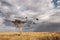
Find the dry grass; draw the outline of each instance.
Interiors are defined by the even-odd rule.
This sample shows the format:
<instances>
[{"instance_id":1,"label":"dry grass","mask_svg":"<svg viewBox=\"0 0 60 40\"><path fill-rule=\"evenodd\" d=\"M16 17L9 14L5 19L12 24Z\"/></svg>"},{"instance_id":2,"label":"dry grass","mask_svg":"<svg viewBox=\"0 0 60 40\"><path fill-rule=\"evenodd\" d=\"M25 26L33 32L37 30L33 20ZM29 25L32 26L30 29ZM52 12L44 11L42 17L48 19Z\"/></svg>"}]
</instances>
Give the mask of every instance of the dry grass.
<instances>
[{"instance_id":1,"label":"dry grass","mask_svg":"<svg viewBox=\"0 0 60 40\"><path fill-rule=\"evenodd\" d=\"M21 36L19 32L0 32L0 40L60 40L60 33L58 32L22 32Z\"/></svg>"}]
</instances>

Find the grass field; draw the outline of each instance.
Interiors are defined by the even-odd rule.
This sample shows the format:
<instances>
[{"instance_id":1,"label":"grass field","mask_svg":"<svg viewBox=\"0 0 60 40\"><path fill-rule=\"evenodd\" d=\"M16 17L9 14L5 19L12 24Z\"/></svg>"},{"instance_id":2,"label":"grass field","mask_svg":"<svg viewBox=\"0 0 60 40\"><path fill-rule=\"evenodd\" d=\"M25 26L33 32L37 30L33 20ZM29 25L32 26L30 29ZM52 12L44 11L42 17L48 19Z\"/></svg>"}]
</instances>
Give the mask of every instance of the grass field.
<instances>
[{"instance_id":1,"label":"grass field","mask_svg":"<svg viewBox=\"0 0 60 40\"><path fill-rule=\"evenodd\" d=\"M18 32L0 32L0 40L60 40L60 33L58 32L22 32L21 34Z\"/></svg>"}]
</instances>

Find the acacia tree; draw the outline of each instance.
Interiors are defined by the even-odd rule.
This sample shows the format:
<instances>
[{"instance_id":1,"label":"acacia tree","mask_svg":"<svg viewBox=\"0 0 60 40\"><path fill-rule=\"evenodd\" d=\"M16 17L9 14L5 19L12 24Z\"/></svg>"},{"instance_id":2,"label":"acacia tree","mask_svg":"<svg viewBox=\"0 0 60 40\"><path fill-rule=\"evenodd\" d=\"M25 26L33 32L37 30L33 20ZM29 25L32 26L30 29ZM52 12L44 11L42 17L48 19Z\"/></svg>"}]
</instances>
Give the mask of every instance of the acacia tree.
<instances>
[{"instance_id":1,"label":"acacia tree","mask_svg":"<svg viewBox=\"0 0 60 40\"><path fill-rule=\"evenodd\" d=\"M16 20L15 18L15 21L11 21L15 24L15 27L20 29L19 32L20 30L20 34L22 34L22 26L25 22L26 21Z\"/></svg>"}]
</instances>

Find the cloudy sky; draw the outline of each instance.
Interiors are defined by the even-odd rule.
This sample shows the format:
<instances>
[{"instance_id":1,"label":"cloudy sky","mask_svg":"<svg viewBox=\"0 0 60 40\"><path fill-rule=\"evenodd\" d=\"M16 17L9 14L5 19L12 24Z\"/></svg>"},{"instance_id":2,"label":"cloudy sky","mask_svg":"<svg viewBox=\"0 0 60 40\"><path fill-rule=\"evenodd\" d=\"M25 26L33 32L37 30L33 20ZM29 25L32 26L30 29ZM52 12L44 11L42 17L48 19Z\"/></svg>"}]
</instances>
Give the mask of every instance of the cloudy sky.
<instances>
[{"instance_id":1,"label":"cloudy sky","mask_svg":"<svg viewBox=\"0 0 60 40\"><path fill-rule=\"evenodd\" d=\"M16 32L17 31L18 33L19 29L20 28L16 28L14 24L8 20L14 21L16 19L25 21L26 20L25 16L26 18L27 16L27 23L23 24L22 29L23 32L35 32L48 31L60 31L60 26L59 28L60 24L60 20L59 22L60 18L59 20L60 13L59 15L60 12L59 11L60 7L59 9L59 4L60 2L57 0L0 0L0 32ZM36 20L37 17L39 20ZM34 21L35 24L33 24Z\"/></svg>"}]
</instances>

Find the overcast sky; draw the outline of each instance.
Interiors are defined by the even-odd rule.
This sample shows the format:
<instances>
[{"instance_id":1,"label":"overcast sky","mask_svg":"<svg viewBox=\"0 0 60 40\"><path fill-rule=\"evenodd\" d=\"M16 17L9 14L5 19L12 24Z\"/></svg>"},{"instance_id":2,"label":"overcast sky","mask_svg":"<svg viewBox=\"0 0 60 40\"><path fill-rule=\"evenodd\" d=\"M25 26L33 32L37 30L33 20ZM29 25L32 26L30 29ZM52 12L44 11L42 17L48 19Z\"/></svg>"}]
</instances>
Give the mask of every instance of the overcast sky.
<instances>
[{"instance_id":1,"label":"overcast sky","mask_svg":"<svg viewBox=\"0 0 60 40\"><path fill-rule=\"evenodd\" d=\"M14 24L9 21L8 21L8 18L9 20L14 21L15 19L19 19L19 20L25 20L25 17L28 17L27 21L28 20L28 23L23 24L22 31L26 32L29 31L30 32L31 31L31 32L38 32L38 31L60 31L60 29L59 29L60 27L59 27L60 26L59 20L60 20L58 15L60 15L59 13L60 13L59 11L59 8L57 8L58 6L57 5L59 4L57 0L0 0L0 32L10 32L10 31L15 32L16 31L18 32L19 30L18 28L16 28ZM36 18L40 19L37 21ZM36 24L34 24L32 22L35 22ZM5 19L7 19L5 20ZM29 25L31 25L29 26ZM56 18L55 18L56 17ZM6 21L7 20L7 21Z\"/></svg>"}]
</instances>

